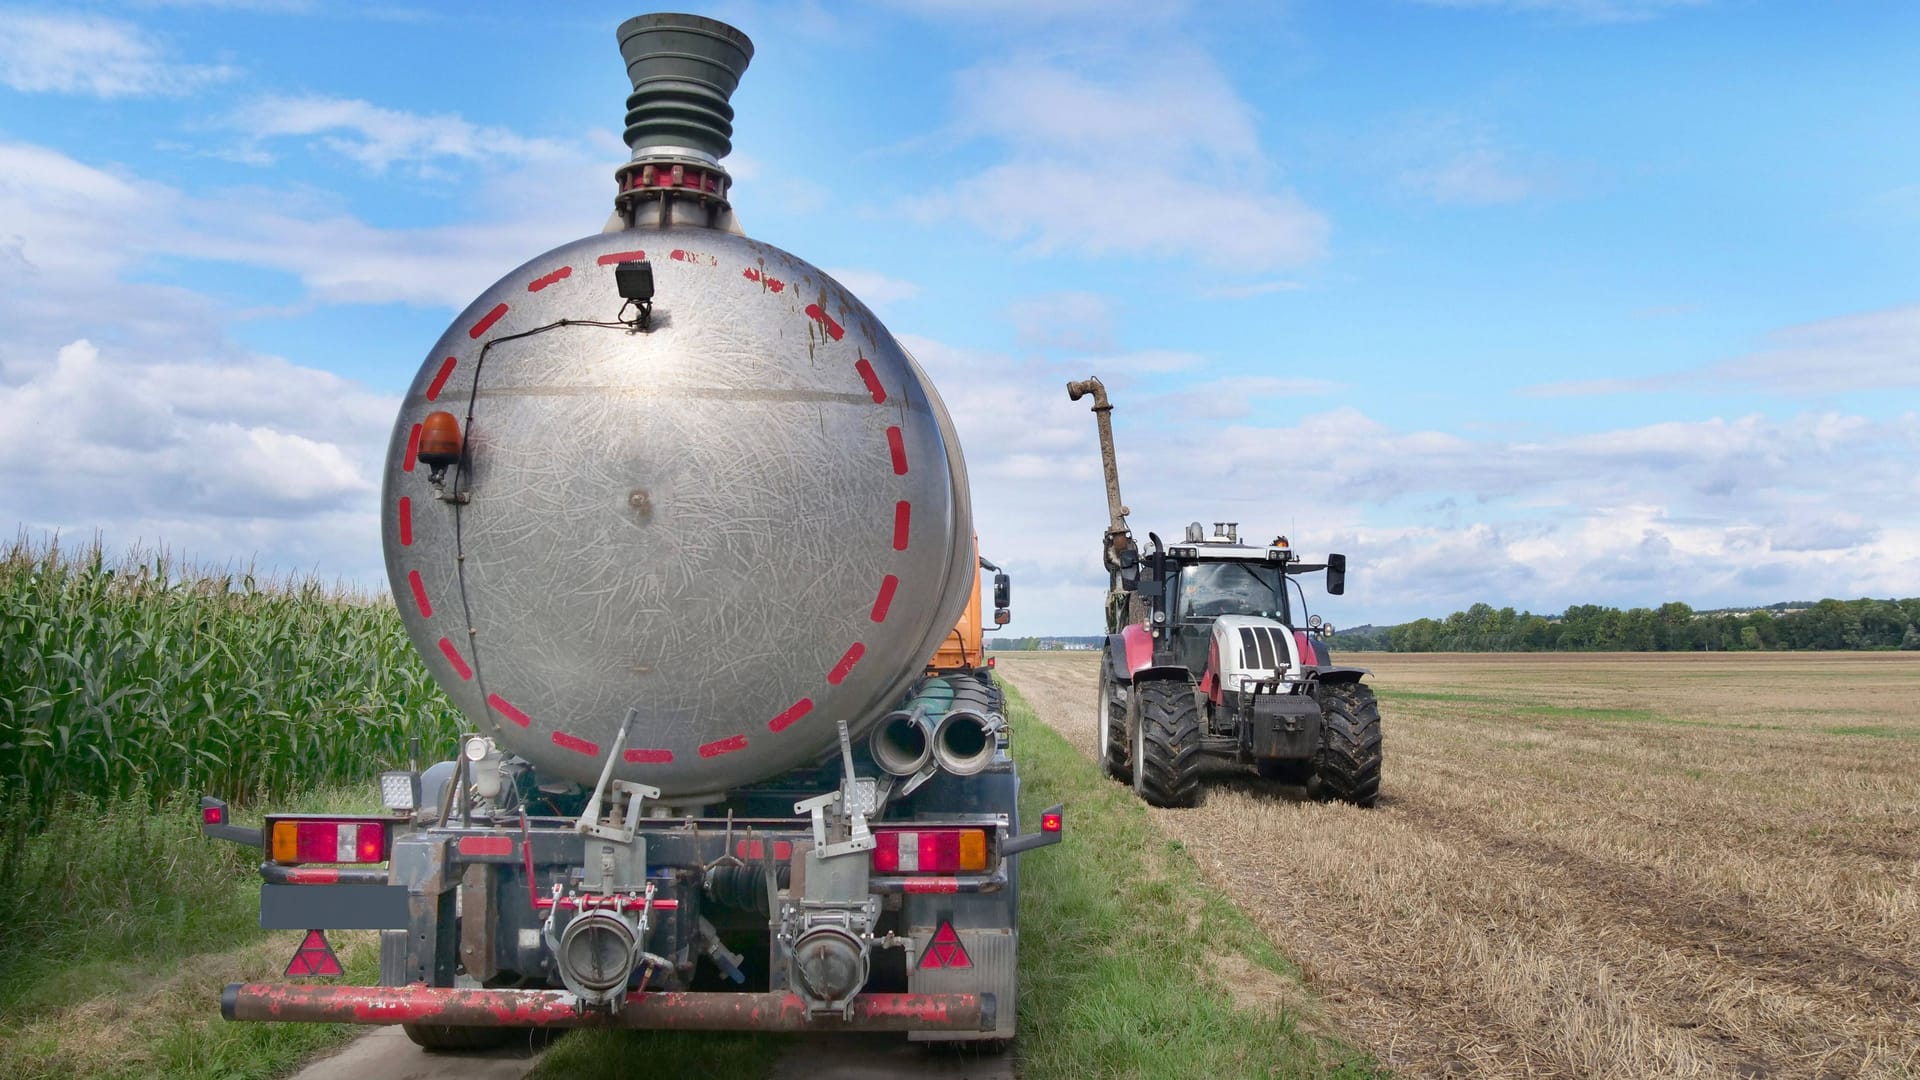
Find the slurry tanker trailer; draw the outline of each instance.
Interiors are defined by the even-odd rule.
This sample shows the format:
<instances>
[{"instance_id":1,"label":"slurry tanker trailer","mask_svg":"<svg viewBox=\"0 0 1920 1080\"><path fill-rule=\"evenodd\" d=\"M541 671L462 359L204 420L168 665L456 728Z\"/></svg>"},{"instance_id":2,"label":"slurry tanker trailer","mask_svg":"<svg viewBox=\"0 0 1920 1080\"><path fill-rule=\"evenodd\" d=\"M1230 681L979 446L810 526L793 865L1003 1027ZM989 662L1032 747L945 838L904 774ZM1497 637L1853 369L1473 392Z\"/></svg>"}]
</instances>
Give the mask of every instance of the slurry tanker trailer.
<instances>
[{"instance_id":1,"label":"slurry tanker trailer","mask_svg":"<svg viewBox=\"0 0 1920 1080\"><path fill-rule=\"evenodd\" d=\"M1019 854L1061 839L1060 807L1023 833L1000 695L982 658L981 566L993 571L994 621L1007 621L1007 577L977 556L962 452L946 409L923 371L863 302L813 265L743 233L729 206L730 97L753 52L744 33L706 17L654 13L622 23L617 37L633 85L612 218L600 233L558 247L507 273L463 311L430 352L405 397L387 456L382 503L385 558L404 625L434 679L471 725L452 761L382 775L383 815L270 815L258 830L233 825L221 800L202 800L207 833L263 848L262 925L311 931L289 974L333 971L326 929L381 930L380 985L234 984L222 996L227 1019L399 1024L427 1048L471 1047L533 1026L905 1031L915 1040L1004 1042L1014 1034Z\"/></svg>"}]
</instances>

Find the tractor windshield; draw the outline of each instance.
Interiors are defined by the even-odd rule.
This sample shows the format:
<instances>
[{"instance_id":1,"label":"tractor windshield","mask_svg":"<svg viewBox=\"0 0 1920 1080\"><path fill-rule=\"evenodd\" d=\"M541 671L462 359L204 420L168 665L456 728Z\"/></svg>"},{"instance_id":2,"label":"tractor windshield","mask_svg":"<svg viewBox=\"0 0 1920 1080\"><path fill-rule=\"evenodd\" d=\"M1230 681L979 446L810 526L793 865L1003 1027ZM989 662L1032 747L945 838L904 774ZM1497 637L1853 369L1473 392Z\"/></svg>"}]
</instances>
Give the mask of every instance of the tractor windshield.
<instances>
[{"instance_id":1,"label":"tractor windshield","mask_svg":"<svg viewBox=\"0 0 1920 1080\"><path fill-rule=\"evenodd\" d=\"M1185 566L1180 572L1178 610L1180 619L1202 619L1227 614L1258 616L1288 622L1284 571L1278 566L1242 561L1221 561Z\"/></svg>"}]
</instances>

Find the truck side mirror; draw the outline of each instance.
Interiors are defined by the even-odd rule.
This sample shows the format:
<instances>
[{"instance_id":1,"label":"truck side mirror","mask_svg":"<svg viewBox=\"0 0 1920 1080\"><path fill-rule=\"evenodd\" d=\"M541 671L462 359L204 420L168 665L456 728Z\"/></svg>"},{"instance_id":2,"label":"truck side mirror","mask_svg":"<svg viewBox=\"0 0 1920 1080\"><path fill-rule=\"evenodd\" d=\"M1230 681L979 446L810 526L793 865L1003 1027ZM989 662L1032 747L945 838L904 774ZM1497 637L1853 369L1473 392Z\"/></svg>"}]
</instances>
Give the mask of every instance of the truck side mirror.
<instances>
[{"instance_id":1,"label":"truck side mirror","mask_svg":"<svg viewBox=\"0 0 1920 1080\"><path fill-rule=\"evenodd\" d=\"M1003 627L1011 622L1011 617L1010 610L1004 607L996 609L994 616L994 620L996 627Z\"/></svg>"},{"instance_id":2,"label":"truck side mirror","mask_svg":"<svg viewBox=\"0 0 1920 1080\"><path fill-rule=\"evenodd\" d=\"M1327 569L1326 590L1329 595L1343 595L1345 590L1346 558L1344 554L1335 553L1328 556L1327 561Z\"/></svg>"},{"instance_id":3,"label":"truck side mirror","mask_svg":"<svg viewBox=\"0 0 1920 1080\"><path fill-rule=\"evenodd\" d=\"M993 581L993 604L996 609L1010 609L1010 577L1007 573L1001 572L995 574Z\"/></svg>"}]
</instances>

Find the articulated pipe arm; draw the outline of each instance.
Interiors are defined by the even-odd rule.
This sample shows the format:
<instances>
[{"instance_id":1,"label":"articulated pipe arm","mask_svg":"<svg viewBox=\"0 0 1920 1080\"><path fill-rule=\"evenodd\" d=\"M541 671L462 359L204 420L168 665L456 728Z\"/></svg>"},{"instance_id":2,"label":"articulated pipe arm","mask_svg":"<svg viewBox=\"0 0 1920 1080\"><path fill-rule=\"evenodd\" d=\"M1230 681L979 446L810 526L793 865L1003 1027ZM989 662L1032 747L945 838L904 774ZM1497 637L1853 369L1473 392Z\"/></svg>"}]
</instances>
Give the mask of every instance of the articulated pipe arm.
<instances>
[{"instance_id":1,"label":"articulated pipe arm","mask_svg":"<svg viewBox=\"0 0 1920 1080\"><path fill-rule=\"evenodd\" d=\"M1083 380L1067 382L1067 389L1071 400L1076 401L1089 394L1093 396L1092 410L1096 417L1110 518L1106 543L1106 559L1110 570L1117 568L1119 551L1117 541L1131 532L1126 520L1130 510L1122 503L1111 423L1112 406L1108 399L1103 384L1096 376Z\"/></svg>"}]
</instances>

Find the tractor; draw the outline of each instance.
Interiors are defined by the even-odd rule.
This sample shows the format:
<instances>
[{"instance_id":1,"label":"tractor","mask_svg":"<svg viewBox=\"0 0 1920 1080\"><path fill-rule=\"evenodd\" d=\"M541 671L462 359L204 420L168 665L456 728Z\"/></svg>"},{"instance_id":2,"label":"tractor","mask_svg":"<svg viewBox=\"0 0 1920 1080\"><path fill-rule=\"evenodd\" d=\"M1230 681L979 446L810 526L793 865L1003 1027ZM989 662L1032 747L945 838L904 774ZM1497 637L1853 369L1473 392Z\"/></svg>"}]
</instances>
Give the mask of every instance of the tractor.
<instances>
[{"instance_id":1,"label":"tractor","mask_svg":"<svg viewBox=\"0 0 1920 1080\"><path fill-rule=\"evenodd\" d=\"M1242 543L1237 523L1189 524L1180 543L1166 544L1151 531L1144 554L1134 539L1120 495L1110 416L1112 406L1099 379L1067 383L1070 399L1092 395L1105 476L1110 521L1103 540L1103 561L1109 574L1105 644L1099 672L1095 720L1101 768L1155 807L1188 807L1199 801L1202 762L1218 760L1253 766L1262 779L1306 787L1315 797L1371 807L1378 797L1383 756L1380 712L1365 669L1334 665L1325 644L1335 628L1307 610L1298 576L1323 571L1328 595L1344 594L1346 558L1337 553L1316 564L1300 560L1284 535L1263 546Z\"/></svg>"}]
</instances>

